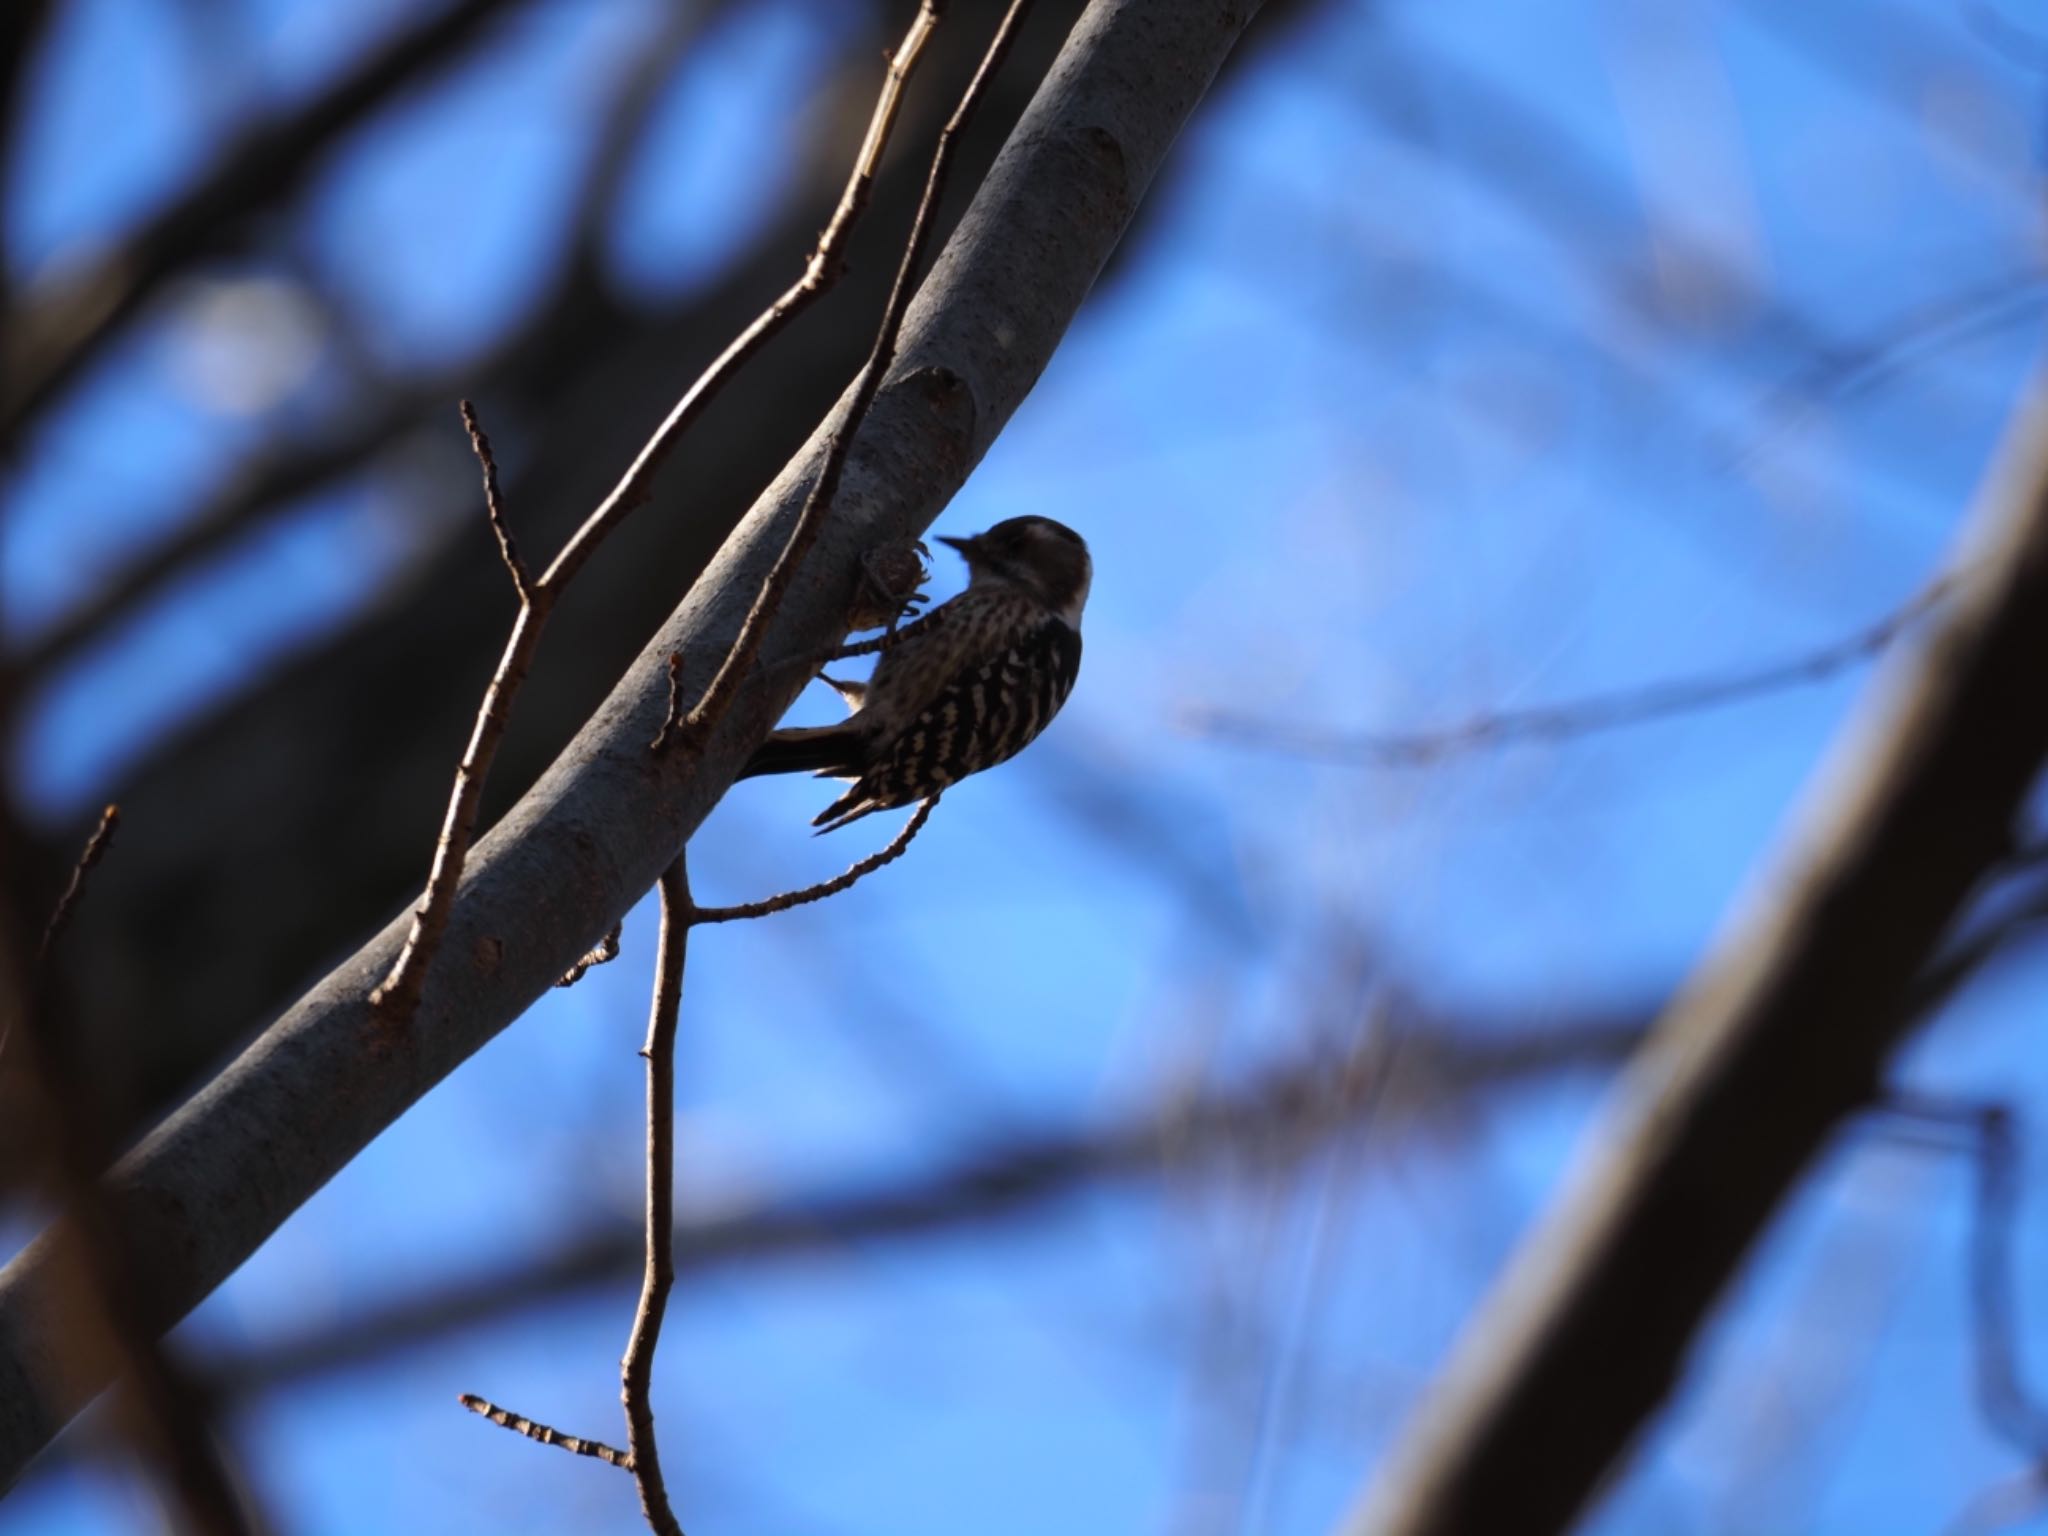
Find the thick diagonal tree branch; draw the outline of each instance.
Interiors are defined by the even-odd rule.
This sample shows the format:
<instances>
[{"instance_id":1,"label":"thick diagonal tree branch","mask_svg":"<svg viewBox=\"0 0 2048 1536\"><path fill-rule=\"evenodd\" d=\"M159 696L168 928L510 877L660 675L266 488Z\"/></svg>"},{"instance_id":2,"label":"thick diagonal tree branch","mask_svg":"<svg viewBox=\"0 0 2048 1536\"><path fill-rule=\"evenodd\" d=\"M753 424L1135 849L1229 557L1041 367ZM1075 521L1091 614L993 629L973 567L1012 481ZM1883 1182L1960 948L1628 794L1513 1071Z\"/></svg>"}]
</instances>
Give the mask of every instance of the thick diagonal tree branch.
<instances>
[{"instance_id":1,"label":"thick diagonal tree branch","mask_svg":"<svg viewBox=\"0 0 2048 1536\"><path fill-rule=\"evenodd\" d=\"M1776 865L1673 1005L1622 1085L1616 1118L1508 1272L1347 1530L1384 1536L1565 1529L1677 1379L1695 1331L1773 1212L1837 1124L1875 1095L1886 1059L1914 1018L1913 974L1932 957L1974 888L2010 846L2016 818L2048 752L2040 679L2048 647L2048 390L2022 414L1953 568L1948 598L1918 644L1899 658L1821 776Z\"/></svg>"},{"instance_id":2,"label":"thick diagonal tree branch","mask_svg":"<svg viewBox=\"0 0 2048 1536\"><path fill-rule=\"evenodd\" d=\"M1096 0L1078 24L910 308L898 357L849 454L834 512L762 647L767 663L696 757L645 750L667 706L666 657L680 650L699 689L728 647L810 488L845 400L763 495L734 537L563 755L474 852L411 1029L395 1040L375 1029L366 997L402 945L409 919L398 918L317 986L113 1171L106 1190L133 1262L152 1277L157 1326L169 1326L223 1280L300 1204L426 1091L545 992L655 881L808 674L775 661L818 653L835 641L863 551L922 531L955 492L1041 373L1172 142L1256 8L1223 0ZM11 1481L98 1384L74 1380L53 1391L52 1282L48 1245L39 1239L0 1274L0 1485Z\"/></svg>"}]
</instances>

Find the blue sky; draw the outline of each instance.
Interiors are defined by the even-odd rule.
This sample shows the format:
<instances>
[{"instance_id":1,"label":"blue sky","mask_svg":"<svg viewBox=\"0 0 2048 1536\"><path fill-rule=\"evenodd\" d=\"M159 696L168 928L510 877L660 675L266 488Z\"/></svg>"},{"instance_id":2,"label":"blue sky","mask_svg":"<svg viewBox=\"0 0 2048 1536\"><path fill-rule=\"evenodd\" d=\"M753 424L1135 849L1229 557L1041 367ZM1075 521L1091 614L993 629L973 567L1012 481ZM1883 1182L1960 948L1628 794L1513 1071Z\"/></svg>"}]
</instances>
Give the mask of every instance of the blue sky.
<instances>
[{"instance_id":1,"label":"blue sky","mask_svg":"<svg viewBox=\"0 0 2048 1536\"><path fill-rule=\"evenodd\" d=\"M1176 1082L1225 1080L1367 1018L1383 985L1416 988L1443 1013L1538 1020L1668 987L1696 957L1858 694L1868 671L1662 725L1389 772L1313 763L1208 738L1187 723L1204 708L1338 730L1404 729L1785 657L1868 625L1906 600L1938 564L2034 360L2040 307L2024 282L1995 324L1934 336L1902 365L1833 385L1789 367L1782 317L1845 357L1935 304L2036 265L2040 80L1988 45L1957 6L1815 0L1795 24L1711 0L1311 5L1202 109L1132 263L1085 309L1044 380L940 524L956 533L1036 510L1081 528L1097 558L1082 685L1053 732L1023 759L952 794L908 858L838 901L694 939L681 1045L680 1197L687 1210L888 1182L1026 1127L1106 1121ZM1099 1191L1024 1220L799 1263L727 1270L682 1290L656 1382L672 1482L691 1530L758 1533L1327 1531L1591 1127L1601 1085L1571 1079L1379 1127L1295 1168ZM318 178L295 258L328 284L341 320L307 313L292 268L250 261L175 295L28 446L7 491L0 611L20 644L190 511L265 431L316 418L346 372L476 356L534 297L548 247L527 232L567 208L609 86L660 20L652 0L556 0L529 8L441 90L387 112ZM1979 1489L2021 1470L1972 1410L1964 1269L1968 1169L1862 1131L1843 1138L1785 1213L1704 1340L1693 1374L1589 1526L1603 1533L1939 1530ZM452 1261L520 1260L638 1198L639 1042L654 930L643 903L617 963L548 998L419 1106L291 1221L184 1330L190 1351L254 1347L405 1292ZM632 1288L623 1286L239 1405L228 1425L268 1505L292 1532L636 1530L628 1480L492 1430L455 1407L461 1390L608 1437ZM64 9L6 199L16 275L110 239L177 189L243 113L314 89L406 7L239 0L209 11L239 85L212 92L170 0L83 0ZM153 738L359 614L422 538L395 474L351 483L220 559L86 655L36 703L11 771L25 804L51 818L98 801ZM712 25L637 154L606 254L636 293L677 294L707 279L789 190L778 169L835 57L881 44L844 6L775 0ZM741 785L692 845L699 899L740 900L834 872L888 829L811 841L814 783ZM1930 1089L2038 1103L2048 1067L2029 1017L2037 958L1992 973L1909 1051L1900 1076ZM157 1529L132 1482L70 1467L0 1503L0 1534ZM2020 1296L2038 1291L2041 1161L2029 1154Z\"/></svg>"}]
</instances>

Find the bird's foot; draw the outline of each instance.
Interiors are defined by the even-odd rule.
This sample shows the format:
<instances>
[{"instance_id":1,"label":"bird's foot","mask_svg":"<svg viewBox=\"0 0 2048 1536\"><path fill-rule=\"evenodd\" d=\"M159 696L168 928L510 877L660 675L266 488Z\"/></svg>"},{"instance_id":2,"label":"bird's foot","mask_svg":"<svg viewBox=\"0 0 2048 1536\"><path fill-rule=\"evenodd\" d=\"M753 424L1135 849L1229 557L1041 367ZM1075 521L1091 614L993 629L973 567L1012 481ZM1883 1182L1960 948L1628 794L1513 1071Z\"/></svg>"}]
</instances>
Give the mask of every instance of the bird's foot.
<instances>
[{"instance_id":1,"label":"bird's foot","mask_svg":"<svg viewBox=\"0 0 2048 1536\"><path fill-rule=\"evenodd\" d=\"M894 540L872 548L861 556L860 580L847 616L849 631L885 628L892 635L902 620L913 616L929 599L922 589L929 577L929 550L922 540Z\"/></svg>"}]
</instances>

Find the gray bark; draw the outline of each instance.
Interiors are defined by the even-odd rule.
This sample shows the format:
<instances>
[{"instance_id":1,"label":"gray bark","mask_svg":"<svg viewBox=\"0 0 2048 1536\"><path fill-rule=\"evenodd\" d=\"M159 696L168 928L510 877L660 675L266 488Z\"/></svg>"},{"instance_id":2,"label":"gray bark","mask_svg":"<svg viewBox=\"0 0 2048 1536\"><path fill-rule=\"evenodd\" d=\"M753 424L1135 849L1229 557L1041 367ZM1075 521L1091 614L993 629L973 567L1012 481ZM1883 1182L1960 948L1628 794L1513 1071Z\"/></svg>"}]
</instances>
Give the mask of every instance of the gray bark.
<instances>
[{"instance_id":1,"label":"gray bark","mask_svg":"<svg viewBox=\"0 0 2048 1536\"><path fill-rule=\"evenodd\" d=\"M804 682L804 668L772 665L833 643L863 549L922 531L956 491L1042 371L1173 140L1257 7L1242 0L1097 0L1083 16L922 288L905 324L901 355L857 440L834 512L767 641L764 665L697 762L647 752L666 700L665 657L681 649L691 690L704 687L786 536L821 457L831 418L792 460L566 751L476 849L416 1020L399 1034L383 1033L364 1001L403 942L403 914L305 996L111 1172L107 1192L135 1265L153 1289L158 1326L167 1328L231 1273L288 1215L430 1087L529 1006L643 894L721 795L739 764ZM53 1256L41 1238L0 1273L0 1486L10 1483L103 1382L69 1370L52 1319Z\"/></svg>"}]
</instances>

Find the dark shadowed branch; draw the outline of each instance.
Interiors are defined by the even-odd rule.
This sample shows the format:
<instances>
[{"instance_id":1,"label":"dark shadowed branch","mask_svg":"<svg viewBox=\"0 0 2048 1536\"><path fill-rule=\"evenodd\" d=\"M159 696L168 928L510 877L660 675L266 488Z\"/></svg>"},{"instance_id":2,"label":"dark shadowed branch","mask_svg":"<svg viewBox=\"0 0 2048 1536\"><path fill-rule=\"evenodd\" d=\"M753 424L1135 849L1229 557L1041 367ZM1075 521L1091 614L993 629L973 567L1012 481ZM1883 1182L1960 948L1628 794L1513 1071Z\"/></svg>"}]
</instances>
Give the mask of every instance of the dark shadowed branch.
<instances>
[{"instance_id":1,"label":"dark shadowed branch","mask_svg":"<svg viewBox=\"0 0 2048 1536\"><path fill-rule=\"evenodd\" d=\"M20 1029L0 1032L0 1048L13 1044L13 1067L26 1087L25 1105L59 1215L54 1228L53 1262L64 1277L52 1344L60 1368L116 1377L116 1421L135 1448L145 1469L163 1485L185 1528L206 1536L235 1536L261 1528L215 1435L208 1400L158 1343L161 1309L148 1275L132 1263L96 1179L109 1154L82 1105L83 1064L62 1033L47 983L49 964L86 892L88 879L110 848L120 812L109 804L83 850L42 932ZM17 957L9 956L0 971L12 971Z\"/></svg>"},{"instance_id":2,"label":"dark shadowed branch","mask_svg":"<svg viewBox=\"0 0 2048 1536\"><path fill-rule=\"evenodd\" d=\"M1951 566L1950 595L1840 744L1777 868L1662 1021L1625 1081L1615 1122L1510 1268L1346 1529L1392 1536L1509 1528L1533 1532L1564 1530L1676 1379L1695 1331L1777 1205L1837 1124L1873 1097L1891 1049L1913 1021L1912 987L1978 884L2012 846L2015 819L2048 751L2048 714L2039 709L2039 658L2048 652L2048 401L2033 400L2017 419L1972 531Z\"/></svg>"}]
</instances>

